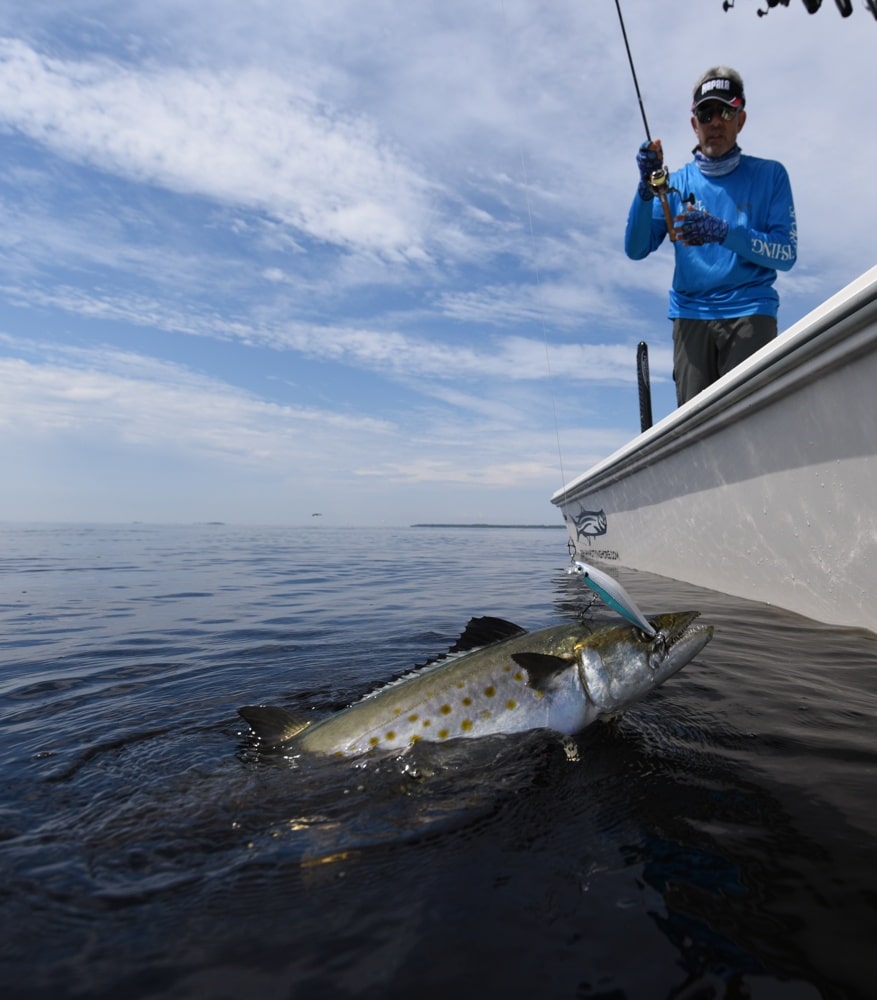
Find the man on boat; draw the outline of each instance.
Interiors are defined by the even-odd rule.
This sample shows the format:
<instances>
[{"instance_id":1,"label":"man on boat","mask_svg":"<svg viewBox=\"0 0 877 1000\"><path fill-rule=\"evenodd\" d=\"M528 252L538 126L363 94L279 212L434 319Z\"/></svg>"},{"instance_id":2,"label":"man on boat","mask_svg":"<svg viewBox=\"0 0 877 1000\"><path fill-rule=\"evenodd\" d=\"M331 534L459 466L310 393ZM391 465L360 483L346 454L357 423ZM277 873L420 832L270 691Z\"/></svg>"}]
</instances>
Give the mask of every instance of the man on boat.
<instances>
[{"instance_id":1,"label":"man on boat","mask_svg":"<svg viewBox=\"0 0 877 1000\"><path fill-rule=\"evenodd\" d=\"M643 143L636 157L641 179L628 216L624 248L630 259L643 259L662 243L670 225L675 252L675 269L670 297L669 318L673 321L674 373L678 405L687 401L777 336L778 295L774 287L777 271L791 269L797 257L797 237L794 206L788 174L781 163L742 154L736 138L746 122L744 86L739 72L721 65L705 72L694 87L691 123L698 140L693 161L668 176L664 169L660 140Z\"/></svg>"}]
</instances>

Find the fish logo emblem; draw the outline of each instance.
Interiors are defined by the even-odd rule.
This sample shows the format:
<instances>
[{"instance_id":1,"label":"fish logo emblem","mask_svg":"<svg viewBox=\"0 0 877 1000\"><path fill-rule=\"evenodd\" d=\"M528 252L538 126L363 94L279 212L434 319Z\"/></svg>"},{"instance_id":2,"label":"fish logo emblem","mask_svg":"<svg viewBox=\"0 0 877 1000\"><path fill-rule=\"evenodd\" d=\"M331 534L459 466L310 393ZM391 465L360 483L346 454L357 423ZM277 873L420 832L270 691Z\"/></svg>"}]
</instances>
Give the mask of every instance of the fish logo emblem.
<instances>
[{"instance_id":1,"label":"fish logo emblem","mask_svg":"<svg viewBox=\"0 0 877 1000\"><path fill-rule=\"evenodd\" d=\"M575 526L578 540L585 536L590 546L593 538L606 534L607 528L607 519L603 508L597 511L581 509L578 515L572 516L572 521Z\"/></svg>"}]
</instances>

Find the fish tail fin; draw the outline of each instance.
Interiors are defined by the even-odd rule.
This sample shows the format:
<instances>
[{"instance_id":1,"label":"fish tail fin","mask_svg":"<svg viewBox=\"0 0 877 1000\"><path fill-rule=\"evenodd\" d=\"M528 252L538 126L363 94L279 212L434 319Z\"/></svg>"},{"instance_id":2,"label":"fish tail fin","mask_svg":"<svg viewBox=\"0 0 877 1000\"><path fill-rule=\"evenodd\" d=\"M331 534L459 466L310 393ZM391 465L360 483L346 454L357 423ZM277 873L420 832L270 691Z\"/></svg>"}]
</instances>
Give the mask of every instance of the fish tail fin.
<instances>
[{"instance_id":1,"label":"fish tail fin","mask_svg":"<svg viewBox=\"0 0 877 1000\"><path fill-rule=\"evenodd\" d=\"M279 707L261 705L263 706L245 706L237 710L239 715L247 722L256 736L264 743L275 746L287 742L312 724L312 719L300 713L293 713Z\"/></svg>"}]
</instances>

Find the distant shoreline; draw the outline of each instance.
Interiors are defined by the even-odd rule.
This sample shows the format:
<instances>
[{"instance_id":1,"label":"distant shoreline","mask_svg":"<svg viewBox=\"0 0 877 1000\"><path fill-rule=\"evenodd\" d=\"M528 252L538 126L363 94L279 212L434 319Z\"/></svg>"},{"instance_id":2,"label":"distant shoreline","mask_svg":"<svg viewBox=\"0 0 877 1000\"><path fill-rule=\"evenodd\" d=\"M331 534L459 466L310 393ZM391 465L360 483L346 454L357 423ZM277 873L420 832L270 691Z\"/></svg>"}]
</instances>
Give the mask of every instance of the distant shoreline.
<instances>
[{"instance_id":1,"label":"distant shoreline","mask_svg":"<svg viewBox=\"0 0 877 1000\"><path fill-rule=\"evenodd\" d=\"M478 523L417 523L409 526L413 528L456 528L479 529L566 529L566 524L500 524Z\"/></svg>"}]
</instances>

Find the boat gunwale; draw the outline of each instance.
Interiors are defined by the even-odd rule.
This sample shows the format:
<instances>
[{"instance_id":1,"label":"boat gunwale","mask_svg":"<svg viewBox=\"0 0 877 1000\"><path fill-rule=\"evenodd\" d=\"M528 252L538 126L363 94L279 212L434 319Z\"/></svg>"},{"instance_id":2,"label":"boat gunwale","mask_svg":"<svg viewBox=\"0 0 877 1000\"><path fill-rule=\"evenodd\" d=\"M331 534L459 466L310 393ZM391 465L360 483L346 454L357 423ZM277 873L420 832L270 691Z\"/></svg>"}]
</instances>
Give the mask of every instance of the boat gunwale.
<instances>
[{"instance_id":1,"label":"boat gunwale","mask_svg":"<svg viewBox=\"0 0 877 1000\"><path fill-rule=\"evenodd\" d=\"M556 492L550 499L553 505L563 508L572 500L610 485L678 450L683 445L713 434L742 416L773 403L810 382L868 352L877 336L877 266L874 266L827 301L805 316L772 342L701 393Z\"/></svg>"}]
</instances>

